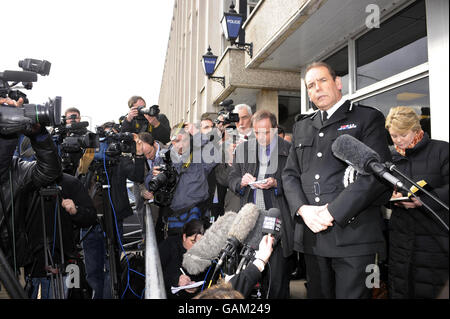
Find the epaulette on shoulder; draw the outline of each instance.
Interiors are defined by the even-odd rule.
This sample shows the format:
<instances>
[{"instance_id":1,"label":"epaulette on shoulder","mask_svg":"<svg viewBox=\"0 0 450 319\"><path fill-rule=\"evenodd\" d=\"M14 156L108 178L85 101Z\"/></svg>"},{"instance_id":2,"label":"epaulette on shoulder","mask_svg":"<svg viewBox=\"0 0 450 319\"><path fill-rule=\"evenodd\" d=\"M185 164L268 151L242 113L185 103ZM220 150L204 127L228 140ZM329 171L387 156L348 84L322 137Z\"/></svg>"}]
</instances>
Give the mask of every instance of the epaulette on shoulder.
<instances>
[{"instance_id":1,"label":"epaulette on shoulder","mask_svg":"<svg viewBox=\"0 0 450 319\"><path fill-rule=\"evenodd\" d=\"M375 110L379 112L383 112L381 110L376 107L370 106L359 104L352 104L351 107L352 108L356 106L357 107L363 108L371 110Z\"/></svg>"},{"instance_id":2,"label":"epaulette on shoulder","mask_svg":"<svg viewBox=\"0 0 450 319\"><path fill-rule=\"evenodd\" d=\"M295 122L297 122L313 116L318 112L316 111L315 111L311 113L301 114L297 114L295 117Z\"/></svg>"}]
</instances>

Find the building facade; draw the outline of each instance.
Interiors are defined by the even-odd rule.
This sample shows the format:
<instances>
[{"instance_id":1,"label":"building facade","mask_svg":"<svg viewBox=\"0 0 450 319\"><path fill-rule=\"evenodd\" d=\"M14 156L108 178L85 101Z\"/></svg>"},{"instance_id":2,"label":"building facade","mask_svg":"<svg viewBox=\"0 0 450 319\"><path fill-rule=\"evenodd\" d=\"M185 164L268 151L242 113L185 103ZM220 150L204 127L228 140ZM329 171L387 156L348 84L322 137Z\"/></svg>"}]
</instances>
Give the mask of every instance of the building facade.
<instances>
[{"instance_id":1,"label":"building facade","mask_svg":"<svg viewBox=\"0 0 450 319\"><path fill-rule=\"evenodd\" d=\"M332 65L344 82L343 94L353 102L378 108L386 115L391 107L402 105L413 106L424 118L431 117L431 137L449 141L448 117L449 109L448 85L449 80L448 0L235 0L176 0L175 5L160 93L159 104L172 123L183 121L197 122L203 113L220 111L219 103L226 99L232 99L234 104L245 103L250 105L253 110L268 109L276 114L281 125L290 133L296 114L310 112L316 107L309 102L302 78L307 65L314 61L325 61ZM231 44L225 39L220 22L224 12L228 12L232 3L245 20L238 42L252 43L252 54ZM209 47L218 58L213 76L225 78L224 84L207 78L202 65L202 57Z\"/></svg>"}]
</instances>

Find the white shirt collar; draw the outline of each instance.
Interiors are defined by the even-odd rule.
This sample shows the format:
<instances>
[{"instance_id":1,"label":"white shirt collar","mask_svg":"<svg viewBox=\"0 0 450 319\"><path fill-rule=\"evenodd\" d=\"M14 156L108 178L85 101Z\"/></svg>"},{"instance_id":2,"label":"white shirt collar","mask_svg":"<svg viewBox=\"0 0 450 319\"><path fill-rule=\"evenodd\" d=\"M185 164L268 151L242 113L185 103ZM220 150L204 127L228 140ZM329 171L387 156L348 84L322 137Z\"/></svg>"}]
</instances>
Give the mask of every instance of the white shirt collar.
<instances>
[{"instance_id":1,"label":"white shirt collar","mask_svg":"<svg viewBox=\"0 0 450 319\"><path fill-rule=\"evenodd\" d=\"M328 119L338 110L340 106L341 106L345 103L346 99L343 97L341 97L341 98L336 104L326 111L328 115ZM321 111L321 116L323 112L324 111Z\"/></svg>"}]
</instances>

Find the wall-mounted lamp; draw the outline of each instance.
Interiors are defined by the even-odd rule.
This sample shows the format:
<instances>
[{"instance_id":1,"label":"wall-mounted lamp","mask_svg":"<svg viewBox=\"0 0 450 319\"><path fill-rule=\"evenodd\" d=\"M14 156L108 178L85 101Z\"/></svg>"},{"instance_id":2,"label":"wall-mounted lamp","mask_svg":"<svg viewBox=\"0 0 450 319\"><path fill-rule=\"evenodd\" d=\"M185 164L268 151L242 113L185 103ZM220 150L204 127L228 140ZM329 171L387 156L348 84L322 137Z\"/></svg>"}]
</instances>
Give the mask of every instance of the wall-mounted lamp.
<instances>
[{"instance_id":1,"label":"wall-mounted lamp","mask_svg":"<svg viewBox=\"0 0 450 319\"><path fill-rule=\"evenodd\" d=\"M214 81L221 83L224 88L225 88L225 77L220 77L212 76L215 70L215 67L217 60L218 57L213 54L210 47L208 47L208 51L207 52L203 57L203 65L205 74L208 76L208 79L212 79Z\"/></svg>"},{"instance_id":2,"label":"wall-mounted lamp","mask_svg":"<svg viewBox=\"0 0 450 319\"><path fill-rule=\"evenodd\" d=\"M226 40L230 41L231 45L234 45L239 48L245 50L249 55L252 59L253 51L253 43L246 43L236 42L237 37L238 38L244 18L244 16L238 13L234 10L235 6L233 1L230 6L230 11L225 13L221 20L222 27Z\"/></svg>"}]
</instances>

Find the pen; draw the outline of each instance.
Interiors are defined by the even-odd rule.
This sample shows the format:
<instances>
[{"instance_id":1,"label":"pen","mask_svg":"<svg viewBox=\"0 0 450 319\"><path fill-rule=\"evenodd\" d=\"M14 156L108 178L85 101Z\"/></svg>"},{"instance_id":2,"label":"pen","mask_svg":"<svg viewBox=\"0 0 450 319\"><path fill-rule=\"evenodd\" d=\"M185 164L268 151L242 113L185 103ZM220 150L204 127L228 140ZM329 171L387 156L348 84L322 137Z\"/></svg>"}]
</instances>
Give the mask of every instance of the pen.
<instances>
[{"instance_id":1,"label":"pen","mask_svg":"<svg viewBox=\"0 0 450 319\"><path fill-rule=\"evenodd\" d=\"M181 267L179 268L183 275L186 275L182 268Z\"/></svg>"}]
</instances>

